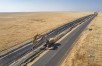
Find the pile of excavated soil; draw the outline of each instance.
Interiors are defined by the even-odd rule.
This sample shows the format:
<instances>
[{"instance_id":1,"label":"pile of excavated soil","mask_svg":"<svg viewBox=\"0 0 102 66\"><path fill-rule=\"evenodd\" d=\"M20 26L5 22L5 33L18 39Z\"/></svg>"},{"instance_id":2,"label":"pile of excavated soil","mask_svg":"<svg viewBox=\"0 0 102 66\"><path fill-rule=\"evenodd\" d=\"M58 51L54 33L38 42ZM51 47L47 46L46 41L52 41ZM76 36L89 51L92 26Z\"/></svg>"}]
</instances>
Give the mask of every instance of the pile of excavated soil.
<instances>
[{"instance_id":1,"label":"pile of excavated soil","mask_svg":"<svg viewBox=\"0 0 102 66\"><path fill-rule=\"evenodd\" d=\"M48 31L61 25L69 22L80 17L90 14L89 12L54 12L50 13L51 12L47 13L0 13L0 51L4 50L11 47L19 44L31 38L36 34L38 33L42 33Z\"/></svg>"},{"instance_id":2,"label":"pile of excavated soil","mask_svg":"<svg viewBox=\"0 0 102 66\"><path fill-rule=\"evenodd\" d=\"M102 66L102 13L99 13L99 14L90 24L85 30L82 34L80 38L76 44L74 46L69 54L66 58L62 63L61 66Z\"/></svg>"}]
</instances>

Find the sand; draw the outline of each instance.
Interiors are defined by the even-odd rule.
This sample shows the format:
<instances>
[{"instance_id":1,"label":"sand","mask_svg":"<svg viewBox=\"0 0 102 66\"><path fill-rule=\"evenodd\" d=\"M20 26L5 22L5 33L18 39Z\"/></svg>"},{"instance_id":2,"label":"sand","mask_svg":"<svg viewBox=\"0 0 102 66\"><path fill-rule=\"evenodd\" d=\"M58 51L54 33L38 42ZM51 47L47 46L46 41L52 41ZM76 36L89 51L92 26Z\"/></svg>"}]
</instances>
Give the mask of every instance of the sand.
<instances>
[{"instance_id":1,"label":"sand","mask_svg":"<svg viewBox=\"0 0 102 66\"><path fill-rule=\"evenodd\" d=\"M39 34L50 30L55 28L59 26L69 22L83 16L90 14L90 12L80 12L82 13L78 12L55 12L49 13L51 12L45 13L39 13L41 12L37 13L38 12L34 13L0 13L0 51L6 50L7 49L13 46L15 46L25 41L30 39L31 38L36 34L39 33Z\"/></svg>"},{"instance_id":2,"label":"sand","mask_svg":"<svg viewBox=\"0 0 102 66\"><path fill-rule=\"evenodd\" d=\"M61 66L102 66L102 13L99 13L99 14L90 24L85 30L82 34L78 41L76 42L78 43L75 43L72 49L69 54L69 55L66 56L64 61L62 62Z\"/></svg>"}]
</instances>

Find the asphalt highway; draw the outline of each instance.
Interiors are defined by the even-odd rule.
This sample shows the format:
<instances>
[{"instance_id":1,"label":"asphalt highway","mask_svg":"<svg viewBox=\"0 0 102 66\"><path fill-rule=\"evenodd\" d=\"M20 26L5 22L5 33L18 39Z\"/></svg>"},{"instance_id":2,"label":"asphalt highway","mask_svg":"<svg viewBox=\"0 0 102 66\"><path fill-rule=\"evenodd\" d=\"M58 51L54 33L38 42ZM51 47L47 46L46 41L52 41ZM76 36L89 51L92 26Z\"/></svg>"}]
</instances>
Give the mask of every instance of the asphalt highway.
<instances>
[{"instance_id":1,"label":"asphalt highway","mask_svg":"<svg viewBox=\"0 0 102 66\"><path fill-rule=\"evenodd\" d=\"M86 27L91 21L95 16L92 16L92 17L88 19L81 25L73 31L68 35L60 42L59 42L57 47L56 48L56 49L49 50L49 52L48 52L37 61L31 66L58 66L66 53L68 53L68 51L69 51L71 46L77 38Z\"/></svg>"}]
</instances>

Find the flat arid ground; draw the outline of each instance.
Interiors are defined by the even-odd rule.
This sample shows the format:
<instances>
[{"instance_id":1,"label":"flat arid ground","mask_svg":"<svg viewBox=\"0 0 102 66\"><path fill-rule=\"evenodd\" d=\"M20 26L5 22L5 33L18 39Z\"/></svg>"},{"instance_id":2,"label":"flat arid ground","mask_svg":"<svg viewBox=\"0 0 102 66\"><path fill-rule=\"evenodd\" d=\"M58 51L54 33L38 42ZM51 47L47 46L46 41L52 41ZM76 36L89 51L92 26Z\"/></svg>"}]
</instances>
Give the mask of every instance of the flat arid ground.
<instances>
[{"instance_id":1,"label":"flat arid ground","mask_svg":"<svg viewBox=\"0 0 102 66\"><path fill-rule=\"evenodd\" d=\"M57 27L61 25L69 22L83 16L90 14L89 12L56 12L50 13L51 12L47 13L0 13L0 51L7 49L11 47L19 44L31 38L36 34L39 33L43 33Z\"/></svg>"},{"instance_id":2,"label":"flat arid ground","mask_svg":"<svg viewBox=\"0 0 102 66\"><path fill-rule=\"evenodd\" d=\"M90 24L85 30L82 34L78 41L76 41L78 42L74 44L74 48L73 46L71 52L68 53L70 54L66 56L64 61L62 62L61 66L102 66L102 13L99 13L99 14Z\"/></svg>"}]
</instances>

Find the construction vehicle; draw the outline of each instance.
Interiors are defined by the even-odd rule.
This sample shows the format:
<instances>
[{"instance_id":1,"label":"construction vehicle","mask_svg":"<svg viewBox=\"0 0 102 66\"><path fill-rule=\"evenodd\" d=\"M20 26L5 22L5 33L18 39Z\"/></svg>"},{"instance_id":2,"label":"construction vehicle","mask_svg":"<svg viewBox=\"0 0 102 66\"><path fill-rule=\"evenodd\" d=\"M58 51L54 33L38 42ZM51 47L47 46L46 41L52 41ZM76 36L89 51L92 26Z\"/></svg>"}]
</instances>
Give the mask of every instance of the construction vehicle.
<instances>
[{"instance_id":1,"label":"construction vehicle","mask_svg":"<svg viewBox=\"0 0 102 66\"><path fill-rule=\"evenodd\" d=\"M37 44L38 42L42 40L44 42L44 46L45 48L49 48L54 45L55 41L55 39L53 38L48 38L47 36L38 34L34 36L33 40L33 44Z\"/></svg>"}]
</instances>

